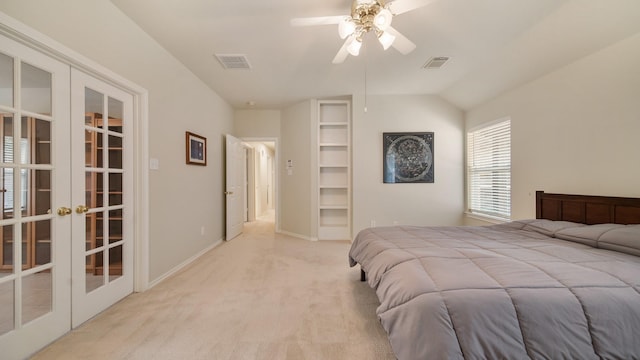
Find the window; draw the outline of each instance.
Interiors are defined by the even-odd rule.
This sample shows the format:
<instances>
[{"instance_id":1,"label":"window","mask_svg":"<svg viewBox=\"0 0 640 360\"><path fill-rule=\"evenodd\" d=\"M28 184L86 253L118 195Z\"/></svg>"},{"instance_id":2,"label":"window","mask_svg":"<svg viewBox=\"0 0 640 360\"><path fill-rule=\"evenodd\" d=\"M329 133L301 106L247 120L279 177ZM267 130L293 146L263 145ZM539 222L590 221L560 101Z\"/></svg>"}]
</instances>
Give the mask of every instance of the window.
<instances>
[{"instance_id":1,"label":"window","mask_svg":"<svg viewBox=\"0 0 640 360\"><path fill-rule=\"evenodd\" d=\"M14 195L13 191L14 187L14 169L6 166L2 179L3 187L6 191L4 197L4 211L10 213L14 211ZM14 159L14 155L13 136L4 136L3 158L2 161L6 163L13 163ZM28 170L22 169L20 173L21 181L21 210L26 210L28 189L27 190L28 178ZM21 150L21 163L28 163L29 147L28 140L23 138L20 142Z\"/></svg>"},{"instance_id":2,"label":"window","mask_svg":"<svg viewBox=\"0 0 640 360\"><path fill-rule=\"evenodd\" d=\"M510 119L503 119L472 131L467 134L467 145L468 209L470 213L505 219L510 219L511 211L511 203L510 199L511 187L510 183L511 173L511 159L510 154L511 148Z\"/></svg>"}]
</instances>

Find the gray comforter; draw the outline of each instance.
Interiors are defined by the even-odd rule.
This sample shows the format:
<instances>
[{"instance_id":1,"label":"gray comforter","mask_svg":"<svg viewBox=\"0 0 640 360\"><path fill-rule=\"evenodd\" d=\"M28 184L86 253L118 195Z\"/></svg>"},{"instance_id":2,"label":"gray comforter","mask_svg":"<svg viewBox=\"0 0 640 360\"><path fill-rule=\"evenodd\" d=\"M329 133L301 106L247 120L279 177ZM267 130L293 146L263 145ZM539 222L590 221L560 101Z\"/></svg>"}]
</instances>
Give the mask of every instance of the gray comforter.
<instances>
[{"instance_id":1,"label":"gray comforter","mask_svg":"<svg viewBox=\"0 0 640 360\"><path fill-rule=\"evenodd\" d=\"M606 225L585 226L573 223L531 220L484 227L417 227L405 226L364 229L354 240L349 255L350 266L360 264L380 301L377 314L388 335L395 354L400 359L640 359L640 256L640 226Z\"/></svg>"}]
</instances>

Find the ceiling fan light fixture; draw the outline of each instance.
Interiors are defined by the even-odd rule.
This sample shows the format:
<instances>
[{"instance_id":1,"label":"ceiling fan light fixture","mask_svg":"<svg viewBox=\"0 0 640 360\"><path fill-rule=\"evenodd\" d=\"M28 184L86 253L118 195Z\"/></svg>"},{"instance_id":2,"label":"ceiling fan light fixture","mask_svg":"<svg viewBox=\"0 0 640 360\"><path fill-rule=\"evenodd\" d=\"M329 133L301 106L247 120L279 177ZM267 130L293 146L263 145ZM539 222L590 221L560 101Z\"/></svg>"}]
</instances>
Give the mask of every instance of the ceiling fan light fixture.
<instances>
[{"instance_id":1,"label":"ceiling fan light fixture","mask_svg":"<svg viewBox=\"0 0 640 360\"><path fill-rule=\"evenodd\" d=\"M339 23L338 28L339 35L341 39L345 39L346 38L354 33L356 29L356 25L353 21L353 19L349 16L350 17L345 17L345 19Z\"/></svg>"},{"instance_id":2,"label":"ceiling fan light fixture","mask_svg":"<svg viewBox=\"0 0 640 360\"><path fill-rule=\"evenodd\" d=\"M352 0L350 15L326 16L320 17L298 18L291 19L291 26L334 25L338 25L338 33L343 42L332 62L336 64L342 63L349 55L358 56L362 45L363 37L370 32L376 35L380 43L385 50L392 46L402 54L406 55L410 53L416 48L415 44L391 26L393 17L416 9L425 6L433 0Z\"/></svg>"},{"instance_id":3,"label":"ceiling fan light fixture","mask_svg":"<svg viewBox=\"0 0 640 360\"><path fill-rule=\"evenodd\" d=\"M375 25L379 30L384 31L391 25L393 15L392 14L388 9L384 8L383 8L375 15L374 19L374 23Z\"/></svg>"},{"instance_id":4,"label":"ceiling fan light fixture","mask_svg":"<svg viewBox=\"0 0 640 360\"><path fill-rule=\"evenodd\" d=\"M388 32L383 32L378 36L378 40L383 47L384 50L387 50L393 43L396 38L396 37Z\"/></svg>"},{"instance_id":5,"label":"ceiling fan light fixture","mask_svg":"<svg viewBox=\"0 0 640 360\"><path fill-rule=\"evenodd\" d=\"M347 47L347 51L353 56L358 56L362 45L362 42L359 40L354 36L352 36L351 40Z\"/></svg>"}]
</instances>

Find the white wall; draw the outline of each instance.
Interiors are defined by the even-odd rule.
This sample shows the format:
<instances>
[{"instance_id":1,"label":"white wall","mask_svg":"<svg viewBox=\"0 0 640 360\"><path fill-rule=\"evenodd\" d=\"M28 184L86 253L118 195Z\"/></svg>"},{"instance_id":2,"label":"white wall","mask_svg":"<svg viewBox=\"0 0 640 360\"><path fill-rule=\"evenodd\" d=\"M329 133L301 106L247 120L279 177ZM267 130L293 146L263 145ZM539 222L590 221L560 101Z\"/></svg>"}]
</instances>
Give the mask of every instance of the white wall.
<instances>
[{"instance_id":1,"label":"white wall","mask_svg":"<svg viewBox=\"0 0 640 360\"><path fill-rule=\"evenodd\" d=\"M311 201L313 187L311 153L311 125L312 101L304 101L283 110L281 121L281 139L279 149L280 153L278 166L280 187L277 191L279 195L279 220L280 227L279 231L304 238L314 238L316 231L311 221L313 205ZM292 160L293 164L292 174L288 174L286 165L288 160Z\"/></svg>"},{"instance_id":2,"label":"white wall","mask_svg":"<svg viewBox=\"0 0 640 360\"><path fill-rule=\"evenodd\" d=\"M366 103L368 112L364 112L364 96L353 96L353 128L352 132L353 152L353 236L362 229L370 226L371 220L375 220L377 226L391 226L395 221L399 224L424 225L460 225L464 208L463 193L463 114L460 110L436 96L420 95L374 96L368 95ZM434 132L434 168L435 183L383 184L383 157L382 136L383 132Z\"/></svg>"},{"instance_id":3,"label":"white wall","mask_svg":"<svg viewBox=\"0 0 640 360\"><path fill-rule=\"evenodd\" d=\"M147 89L149 93L149 152L151 157L160 160L160 170L150 172L150 224L150 258L149 281L157 279L224 237L223 158L223 134L232 132L233 113L231 107L107 0L65 0L63 5L59 1L39 0L1 0L0 10L99 64ZM185 161L185 131L191 131L208 138L208 166L186 166ZM200 235L200 227L205 226L205 236Z\"/></svg>"},{"instance_id":4,"label":"white wall","mask_svg":"<svg viewBox=\"0 0 640 360\"><path fill-rule=\"evenodd\" d=\"M238 138L280 138L280 133L281 111L277 110L264 110L240 109L234 111L234 132Z\"/></svg>"},{"instance_id":5,"label":"white wall","mask_svg":"<svg viewBox=\"0 0 640 360\"><path fill-rule=\"evenodd\" d=\"M639 139L640 127L640 34L637 34L503 95L468 112L466 118L466 128L506 116L511 116L512 136L512 219L535 217L535 190L543 190L549 192L636 197L640 197L640 143Z\"/></svg>"}]
</instances>

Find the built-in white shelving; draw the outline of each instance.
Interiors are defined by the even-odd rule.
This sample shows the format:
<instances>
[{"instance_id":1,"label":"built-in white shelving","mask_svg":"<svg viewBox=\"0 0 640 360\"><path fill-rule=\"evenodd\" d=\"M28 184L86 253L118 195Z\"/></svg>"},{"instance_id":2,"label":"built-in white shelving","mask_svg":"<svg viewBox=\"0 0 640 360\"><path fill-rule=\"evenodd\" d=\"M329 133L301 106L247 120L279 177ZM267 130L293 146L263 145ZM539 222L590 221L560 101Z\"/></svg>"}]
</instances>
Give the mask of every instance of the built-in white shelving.
<instances>
[{"instance_id":1,"label":"built-in white shelving","mask_svg":"<svg viewBox=\"0 0 640 360\"><path fill-rule=\"evenodd\" d=\"M341 100L320 100L318 104L318 240L338 240L351 238L351 136L350 129L351 117L350 102Z\"/></svg>"}]
</instances>

